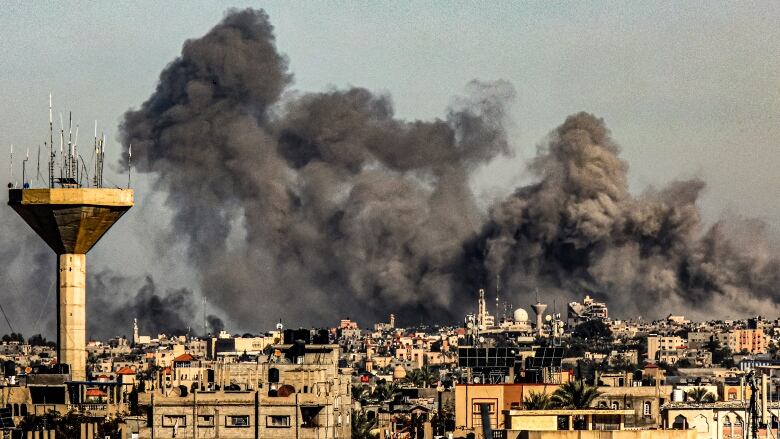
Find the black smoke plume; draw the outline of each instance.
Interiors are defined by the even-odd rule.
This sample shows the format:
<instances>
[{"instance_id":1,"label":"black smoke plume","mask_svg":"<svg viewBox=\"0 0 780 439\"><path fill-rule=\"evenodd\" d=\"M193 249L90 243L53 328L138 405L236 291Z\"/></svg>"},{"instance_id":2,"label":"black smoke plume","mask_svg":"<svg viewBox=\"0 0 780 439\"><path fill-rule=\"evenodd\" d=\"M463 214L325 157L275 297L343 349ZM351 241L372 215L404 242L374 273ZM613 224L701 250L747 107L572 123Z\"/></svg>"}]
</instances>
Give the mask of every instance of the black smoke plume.
<instances>
[{"instance_id":1,"label":"black smoke plume","mask_svg":"<svg viewBox=\"0 0 780 439\"><path fill-rule=\"evenodd\" d=\"M457 278L464 240L478 232L481 220L469 187L470 170L509 150L504 129L505 104L515 93L507 83L471 83L468 96L458 101L443 120L407 122L394 117L390 99L359 88L281 98L291 79L285 58L277 53L269 18L261 11L246 10L231 13L204 37L185 42L181 56L164 69L157 89L139 110L127 112L122 128L123 140L138 151L137 170L152 174L157 186L168 192L167 204L175 210L172 239L188 240L190 261L202 272L202 289L221 295L220 303L228 315L245 325L259 320L270 323L279 318L309 316L312 322L332 322L335 310L360 310L364 319L383 317L392 310L416 310L422 318L451 310L461 288Z\"/></svg>"},{"instance_id":2,"label":"black smoke plume","mask_svg":"<svg viewBox=\"0 0 780 439\"><path fill-rule=\"evenodd\" d=\"M733 241L725 223L705 230L695 203L704 185L699 181L683 181L636 197L627 192L627 165L618 157L619 149L601 120L584 112L570 117L551 135L530 167L539 182L519 189L485 213L477 208L469 182L474 170L510 150L505 127L507 106L515 93L506 82L469 83L467 96L456 100L443 119L410 122L395 117L389 96L375 94L361 88L335 89L320 93L293 92L287 59L278 52L269 18L260 10L229 11L224 20L202 37L185 42L180 56L162 71L157 89L141 107L127 112L121 128L123 144L133 144L135 169L151 176L174 212L170 240L187 242L189 262L200 271L200 285L240 327L255 328L285 317L304 324L332 323L338 314L359 316L365 323L395 311L402 319L446 321L473 307L473 293L499 275L512 295L529 294L534 288L570 299L591 290L607 296L612 306L626 312L648 311L659 304L712 307L726 302L741 312L754 312L778 292L777 258L750 243Z\"/></svg>"},{"instance_id":3,"label":"black smoke plume","mask_svg":"<svg viewBox=\"0 0 780 439\"><path fill-rule=\"evenodd\" d=\"M552 133L529 168L540 178L538 183L517 189L512 196L491 209L490 218L479 237L472 244L473 264L483 267L482 274L499 275L517 290L528 291L538 287L545 291L581 292L595 291L605 295L608 302L623 313L643 314L684 310L702 317L732 313L739 315L777 311L772 301L780 285L780 260L769 250L766 232L760 223L749 221L739 223L719 222L708 228L703 224L696 203L705 185L701 180L678 181L661 190L650 189L640 197L633 197L627 190L627 164L618 157L619 149L602 120L585 112L570 117Z\"/></svg>"}]
</instances>

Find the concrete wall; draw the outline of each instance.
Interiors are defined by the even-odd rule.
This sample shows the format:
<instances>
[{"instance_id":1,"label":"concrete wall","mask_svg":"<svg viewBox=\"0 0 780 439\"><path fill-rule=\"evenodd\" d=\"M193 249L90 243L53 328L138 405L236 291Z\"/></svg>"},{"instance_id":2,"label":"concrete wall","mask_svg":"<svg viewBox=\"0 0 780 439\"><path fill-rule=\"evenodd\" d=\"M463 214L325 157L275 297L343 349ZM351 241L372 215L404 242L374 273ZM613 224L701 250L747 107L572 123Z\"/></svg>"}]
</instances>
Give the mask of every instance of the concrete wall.
<instances>
[{"instance_id":1,"label":"concrete wall","mask_svg":"<svg viewBox=\"0 0 780 439\"><path fill-rule=\"evenodd\" d=\"M536 431L508 432L507 439L615 439L696 439L696 432L691 430L625 430L621 431Z\"/></svg>"},{"instance_id":2,"label":"concrete wall","mask_svg":"<svg viewBox=\"0 0 780 439\"><path fill-rule=\"evenodd\" d=\"M506 426L507 429L516 430L539 431L553 431L557 430L557 416L552 416L541 415L537 416L514 416L510 417L511 425Z\"/></svg>"}]
</instances>

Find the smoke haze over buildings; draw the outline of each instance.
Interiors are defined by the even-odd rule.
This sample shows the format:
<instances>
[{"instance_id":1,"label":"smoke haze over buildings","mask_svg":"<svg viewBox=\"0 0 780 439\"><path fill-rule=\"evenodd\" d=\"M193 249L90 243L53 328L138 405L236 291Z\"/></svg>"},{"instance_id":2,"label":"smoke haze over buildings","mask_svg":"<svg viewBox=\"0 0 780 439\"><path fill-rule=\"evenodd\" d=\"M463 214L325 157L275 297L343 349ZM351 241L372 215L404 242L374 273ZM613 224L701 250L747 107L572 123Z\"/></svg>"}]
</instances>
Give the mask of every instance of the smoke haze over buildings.
<instances>
[{"instance_id":1,"label":"smoke haze over buildings","mask_svg":"<svg viewBox=\"0 0 780 439\"><path fill-rule=\"evenodd\" d=\"M396 311L398 315L445 322L470 309L475 290L500 275L507 291L519 296L539 287L558 297L573 297L592 290L606 297L619 314L646 311L661 300L688 308L730 306L745 313L766 312L779 283L777 258L763 245L737 243L726 230L743 226L722 223L705 230L695 203L705 184L697 180L676 182L635 197L627 190L627 166L603 121L587 113L574 114L550 134L529 167L539 182L519 189L484 213L476 205L468 180L476 168L509 151L505 114L515 92L508 82L472 82L443 118L427 122L395 119L390 97L359 88L334 89L319 93L293 92L287 59L276 49L272 26L263 11L233 11L204 37L185 42L181 56L165 68L156 91L139 109L127 112L122 128L122 141L133 146L136 169L151 175L175 212L170 239L187 241L190 261L199 271L201 288L215 296L228 317L244 327L259 319L267 325L281 315L323 323L338 315L353 315L368 320ZM742 234L755 242L756 235Z\"/></svg>"},{"instance_id":2,"label":"smoke haze over buildings","mask_svg":"<svg viewBox=\"0 0 780 439\"><path fill-rule=\"evenodd\" d=\"M488 203L473 192L475 176L497 161L507 163L517 141L511 134L510 109L529 102L516 102L512 83L471 81L438 120L404 120L396 115L391 96L357 87L324 89L313 93L295 89L289 61L278 48L268 16L259 10L232 11L205 36L185 42L180 56L163 69L157 89L122 118L121 139L124 145L133 144L133 175L139 203L111 234L121 236L128 220L135 228L125 239L136 241L148 258L134 264L151 274L127 274L121 263L88 270L88 335L98 337L128 334L134 316L145 334L183 330L202 333L200 295L208 296L207 330L256 331L268 329L280 318L294 325L324 325L346 315L365 324L394 312L402 324L425 321L453 323L474 310L477 288L493 289L498 275L503 296L518 306L532 301L536 287L545 301L561 305L590 291L607 302L615 315L656 317L674 310L694 318L776 314L775 297L780 288L778 255L762 222L750 220L703 223L698 201L705 188L703 179L686 180L632 192L627 187L628 166L620 157L620 147L598 115L576 113L554 128L538 145L538 155L516 173L526 172L528 183ZM54 333L54 254L6 207L4 242L9 251L0 252L7 292L2 306L12 311L12 324L26 318L35 331ZM593 89L602 91L610 75L598 68L574 82L602 81ZM184 275L166 277L168 266L187 265ZM558 99L574 113L582 108L578 100ZM684 81L661 96L694 88ZM170 210L155 216L161 198ZM542 95L528 111L541 111ZM579 75L582 68L573 66L565 74ZM645 166L633 156L634 170ZM574 55L564 50L563 65Z\"/></svg>"}]
</instances>

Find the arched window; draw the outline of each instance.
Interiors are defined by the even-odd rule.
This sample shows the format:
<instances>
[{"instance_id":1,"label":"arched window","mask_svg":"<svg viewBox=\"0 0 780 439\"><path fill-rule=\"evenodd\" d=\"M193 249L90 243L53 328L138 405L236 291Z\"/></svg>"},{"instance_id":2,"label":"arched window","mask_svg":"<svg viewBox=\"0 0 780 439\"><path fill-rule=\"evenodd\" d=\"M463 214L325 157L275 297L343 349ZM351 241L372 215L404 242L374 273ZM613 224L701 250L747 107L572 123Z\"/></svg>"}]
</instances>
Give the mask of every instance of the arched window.
<instances>
[{"instance_id":1,"label":"arched window","mask_svg":"<svg viewBox=\"0 0 780 439\"><path fill-rule=\"evenodd\" d=\"M725 439L729 439L733 437L733 425L731 421L731 417L728 415L726 415L723 422L723 436Z\"/></svg>"},{"instance_id":2,"label":"arched window","mask_svg":"<svg viewBox=\"0 0 780 439\"><path fill-rule=\"evenodd\" d=\"M686 417L682 415L679 415L675 417L672 427L672 429L679 430L686 430L688 427L688 422Z\"/></svg>"},{"instance_id":3,"label":"arched window","mask_svg":"<svg viewBox=\"0 0 780 439\"><path fill-rule=\"evenodd\" d=\"M646 416L650 416L652 413L652 403L648 401L645 401L643 407L643 415Z\"/></svg>"},{"instance_id":4,"label":"arched window","mask_svg":"<svg viewBox=\"0 0 780 439\"><path fill-rule=\"evenodd\" d=\"M606 402L604 401L602 401L598 403L598 408L606 408L608 407Z\"/></svg>"},{"instance_id":5,"label":"arched window","mask_svg":"<svg viewBox=\"0 0 780 439\"><path fill-rule=\"evenodd\" d=\"M617 401L613 401L611 405L613 410L619 410L619 402Z\"/></svg>"}]
</instances>

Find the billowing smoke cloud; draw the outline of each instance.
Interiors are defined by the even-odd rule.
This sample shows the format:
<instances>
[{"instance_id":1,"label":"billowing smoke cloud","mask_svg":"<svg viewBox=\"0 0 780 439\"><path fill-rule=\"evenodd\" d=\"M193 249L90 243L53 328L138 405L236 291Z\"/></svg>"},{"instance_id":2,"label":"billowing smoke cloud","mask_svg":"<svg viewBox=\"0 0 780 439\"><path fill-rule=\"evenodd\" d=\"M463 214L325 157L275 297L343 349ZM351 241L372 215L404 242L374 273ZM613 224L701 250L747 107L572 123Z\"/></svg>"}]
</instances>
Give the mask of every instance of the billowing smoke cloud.
<instances>
[{"instance_id":1,"label":"billowing smoke cloud","mask_svg":"<svg viewBox=\"0 0 780 439\"><path fill-rule=\"evenodd\" d=\"M509 150L502 122L513 90L507 83L470 83L468 96L457 101L444 120L406 122L394 117L390 99L359 88L281 98L291 79L285 58L276 51L271 25L263 11L232 12L203 38L186 42L181 55L163 71L156 91L139 110L128 112L122 128L124 143L132 143L139 159L133 163L140 172L152 173L174 211L173 238L189 241L190 260L201 271L203 288L212 298L216 294L228 315L245 325L259 320L269 324L277 318L309 316L313 322L331 322L335 309L371 319L398 309L417 310L421 318L452 309L461 287L456 278L462 259L462 243L479 230L481 220L469 187L470 170Z\"/></svg>"},{"instance_id":2,"label":"billowing smoke cloud","mask_svg":"<svg viewBox=\"0 0 780 439\"><path fill-rule=\"evenodd\" d=\"M729 311L744 315L757 312L777 311L771 300L780 285L778 258L770 256L765 231L757 224L718 223L706 230L695 203L705 186L701 180L678 181L661 190L650 190L640 197L632 197L627 190L627 164L618 158L619 150L601 119L582 112L570 117L554 132L530 167L540 178L539 183L517 189L514 194L491 210L490 219L479 238L474 241L475 265L484 261L485 273L504 277L513 288L528 291L535 287L568 292L596 291L604 295L611 305L625 313L649 314L663 305L663 311L687 309L701 316L723 315L723 309L713 309L725 305Z\"/></svg>"},{"instance_id":3,"label":"billowing smoke cloud","mask_svg":"<svg viewBox=\"0 0 780 439\"><path fill-rule=\"evenodd\" d=\"M394 117L391 98L359 88L312 93L291 92L287 59L277 51L271 24L263 11L233 11L204 37L185 42L181 55L163 70L156 90L139 109L127 112L122 127L122 143L133 145L135 169L152 177L174 212L170 240L188 243L188 260L199 270L201 287L240 327L255 328L285 317L302 324L331 323L338 315L350 315L367 322L394 311L405 319L446 321L471 308L474 291L500 275L509 291L529 293L535 287L569 298L592 290L607 297L613 307L626 312L644 311L660 303L675 305L732 304L740 311L755 312L778 290L778 262L771 251L748 241L728 239L730 225L718 224L705 231L695 203L704 186L700 181L683 181L636 197L627 192L627 167L602 120L584 113L569 117L548 139L529 168L538 176L538 183L523 187L485 213L476 207L469 180L474 169L509 151L505 123L507 107L515 92L506 82L468 84L467 96L457 99L444 118L431 121L405 121Z\"/></svg>"}]
</instances>

